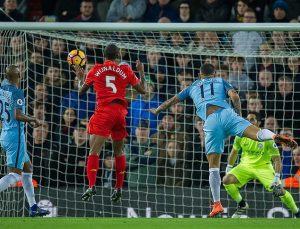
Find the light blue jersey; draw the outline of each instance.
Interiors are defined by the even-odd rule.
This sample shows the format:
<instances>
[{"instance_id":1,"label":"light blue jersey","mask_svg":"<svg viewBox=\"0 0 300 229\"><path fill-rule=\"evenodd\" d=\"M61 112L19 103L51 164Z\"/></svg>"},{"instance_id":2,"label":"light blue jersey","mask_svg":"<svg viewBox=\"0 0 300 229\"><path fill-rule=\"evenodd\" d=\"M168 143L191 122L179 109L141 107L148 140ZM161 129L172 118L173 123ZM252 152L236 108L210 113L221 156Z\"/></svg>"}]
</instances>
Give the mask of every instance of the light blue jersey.
<instances>
[{"instance_id":1,"label":"light blue jersey","mask_svg":"<svg viewBox=\"0 0 300 229\"><path fill-rule=\"evenodd\" d=\"M251 125L250 122L237 115L237 114L231 107L228 101L228 91L234 88L230 84L221 78L206 78L204 79L195 81L192 85L180 92L177 96L181 102L182 101L189 97L192 98L197 110L196 113L201 119L205 121L204 127L205 137L205 150L207 154L212 153L224 153L224 139L230 136L238 136L242 137L245 129ZM222 108L207 116L206 112L209 105L214 105Z\"/></svg>"},{"instance_id":2,"label":"light blue jersey","mask_svg":"<svg viewBox=\"0 0 300 229\"><path fill-rule=\"evenodd\" d=\"M177 95L180 100L184 100L188 97L192 98L197 110L196 113L202 120L206 121L206 113L207 107L211 105L215 105L224 108L229 108L231 107L228 101L228 91L234 88L230 84L221 78L206 78L204 79L195 81L192 85L182 91Z\"/></svg>"},{"instance_id":3,"label":"light blue jersey","mask_svg":"<svg viewBox=\"0 0 300 229\"><path fill-rule=\"evenodd\" d=\"M22 169L25 162L29 160L26 150L25 138L24 127L24 122L21 122L15 119L15 110L20 109L25 114L25 101L23 91L19 89L14 85L10 83L6 79L1 83L0 92L0 112L2 124L2 129L0 139L1 144L2 148L6 151L7 161L7 166Z\"/></svg>"}]
</instances>

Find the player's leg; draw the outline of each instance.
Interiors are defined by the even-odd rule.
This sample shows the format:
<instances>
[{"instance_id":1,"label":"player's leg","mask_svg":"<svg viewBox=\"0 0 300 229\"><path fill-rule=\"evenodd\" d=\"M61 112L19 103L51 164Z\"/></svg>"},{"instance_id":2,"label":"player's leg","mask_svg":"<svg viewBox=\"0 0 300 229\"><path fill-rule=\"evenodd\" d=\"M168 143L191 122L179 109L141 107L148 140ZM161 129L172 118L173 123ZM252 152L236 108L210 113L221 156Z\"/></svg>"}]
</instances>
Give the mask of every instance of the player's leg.
<instances>
[{"instance_id":1,"label":"player's leg","mask_svg":"<svg viewBox=\"0 0 300 229\"><path fill-rule=\"evenodd\" d=\"M124 144L124 140L128 135L126 129L126 121L127 109L126 109L122 106L118 104L114 104L114 109L116 112L116 121L114 126L113 126L111 135L113 142L113 148L115 160L115 161L116 182L114 191L111 197L111 200L115 202L119 201L121 198L121 190L123 186L124 179L126 168L126 159L125 155L123 151Z\"/></svg>"},{"instance_id":2,"label":"player's leg","mask_svg":"<svg viewBox=\"0 0 300 229\"><path fill-rule=\"evenodd\" d=\"M224 150L224 137L223 128L219 121L220 119L221 111L212 114L208 116L206 120L204 125L205 139L205 145L206 155L208 160L209 166L209 181L210 187L214 202L212 210L208 216L213 217L224 211L220 201L220 187L221 183L220 172L220 161L221 155Z\"/></svg>"},{"instance_id":3,"label":"player's leg","mask_svg":"<svg viewBox=\"0 0 300 229\"><path fill-rule=\"evenodd\" d=\"M16 167L19 165L20 167L22 163L18 163L19 160L18 159L19 157L17 153L18 149L17 145L9 141L1 140L1 145L6 154L7 168L7 172L8 174L1 178L0 181L0 192L4 191L5 190L9 187L13 185L21 179L21 169Z\"/></svg>"},{"instance_id":4,"label":"player's leg","mask_svg":"<svg viewBox=\"0 0 300 229\"><path fill-rule=\"evenodd\" d=\"M267 129L260 129L256 126L252 125L248 127L244 130L243 137L247 137L256 141L262 141L273 140L277 143L285 145L291 148L293 148L297 147L297 142L291 138L277 134Z\"/></svg>"},{"instance_id":5,"label":"player's leg","mask_svg":"<svg viewBox=\"0 0 300 229\"><path fill-rule=\"evenodd\" d=\"M249 180L253 179L253 175L249 168L245 168L244 166L240 164L234 168L227 174L223 178L223 185L225 188L227 192L232 198L232 199L236 201L238 205L236 210L232 216L232 218L240 218L242 214L243 215L247 213L246 212L249 208L249 206L245 200L244 200L239 191L239 188L245 185Z\"/></svg>"},{"instance_id":6,"label":"player's leg","mask_svg":"<svg viewBox=\"0 0 300 229\"><path fill-rule=\"evenodd\" d=\"M107 137L100 136L96 135L90 135L90 150L87 162L87 178L88 176L89 187L86 191L82 196L82 200L86 201L90 199L92 196L96 194L96 189L95 187L97 174L99 169L99 155L102 147L107 139Z\"/></svg>"},{"instance_id":7,"label":"player's leg","mask_svg":"<svg viewBox=\"0 0 300 229\"><path fill-rule=\"evenodd\" d=\"M256 175L258 180L260 181L267 191L272 192L273 190L272 184L274 179L274 170L272 166L270 165L264 167L258 171ZM282 202L283 203L287 206L286 207L290 209L292 213L296 215L298 218L300 215L299 209L296 205L294 200L292 196L289 192L285 190L281 187L281 193L278 194L278 191L276 196L280 198Z\"/></svg>"},{"instance_id":8,"label":"player's leg","mask_svg":"<svg viewBox=\"0 0 300 229\"><path fill-rule=\"evenodd\" d=\"M123 186L126 168L126 159L125 155L123 151L123 147L124 143L123 139L119 141L113 141L113 146L115 161L115 165L116 181L115 188L113 193L111 197L111 200L115 202L120 200L121 198L121 190Z\"/></svg>"},{"instance_id":9,"label":"player's leg","mask_svg":"<svg viewBox=\"0 0 300 229\"><path fill-rule=\"evenodd\" d=\"M32 181L32 175L33 171L32 169L32 165L30 161L27 153L26 152L26 156L22 174L22 185L28 201L30 208L29 214L31 217L40 216L44 216L49 214L51 213L47 210L42 209L37 206L35 198L34 189Z\"/></svg>"}]
</instances>

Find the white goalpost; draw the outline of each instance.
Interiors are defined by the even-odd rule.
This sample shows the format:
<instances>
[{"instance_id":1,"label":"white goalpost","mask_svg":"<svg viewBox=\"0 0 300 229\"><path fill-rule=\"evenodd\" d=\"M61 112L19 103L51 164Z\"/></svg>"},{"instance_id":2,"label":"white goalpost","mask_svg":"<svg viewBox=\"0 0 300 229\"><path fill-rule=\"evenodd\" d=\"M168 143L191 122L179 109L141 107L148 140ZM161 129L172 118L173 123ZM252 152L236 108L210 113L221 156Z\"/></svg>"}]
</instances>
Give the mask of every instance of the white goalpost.
<instances>
[{"instance_id":1,"label":"white goalpost","mask_svg":"<svg viewBox=\"0 0 300 229\"><path fill-rule=\"evenodd\" d=\"M298 140L300 133L300 23L287 23L283 24L271 23L218 23L214 24L202 23L187 24L169 23L28 23L17 22L7 23L0 22L0 77L3 81L6 66L13 64L19 66L22 74L21 86L26 97L27 112L43 121L43 125L35 130L27 126L27 147L33 166L36 197L40 207L51 210L50 216L88 217L144 217L205 218L209 214L211 199L208 183L208 164L204 151L203 121L196 117L193 104L188 100L181 104L172 107L165 113L156 117L146 110L155 107L190 85L198 76L200 66L204 63L211 63L216 67L218 75L228 80L237 90L241 98L244 118L250 112L256 112L260 114L263 126L277 132L290 132ZM122 49L120 62L129 64L135 71L135 61L140 60L145 66L145 74L147 78L147 92L145 96L139 96L129 88L126 97L129 103L127 120L128 134L124 150L127 163L126 176L122 200L118 203L111 203L110 198L115 182L112 146L109 140L100 154L100 168L96 182L97 194L90 202L81 201L81 196L87 187L85 164L89 149L86 125L95 108L95 94L93 90L80 97L77 92L78 85L71 67L67 63L67 54L74 49L79 49L85 52L87 56L86 72L96 63L103 63L103 48L112 41ZM248 217L292 217L291 213L258 182L253 180L240 190L250 206ZM0 217L9 216L26 216L28 206L20 183L0 194ZM284 185L292 194L297 204L300 200L299 186L288 182L294 177L297 167L294 163L291 150L284 147L282 151ZM221 198L225 211L221 217L230 217L235 210L236 204L221 186ZM228 154L232 148L233 138L226 139L225 151L222 157L221 174L224 177ZM5 153L0 152L0 178L5 174Z\"/></svg>"}]
</instances>

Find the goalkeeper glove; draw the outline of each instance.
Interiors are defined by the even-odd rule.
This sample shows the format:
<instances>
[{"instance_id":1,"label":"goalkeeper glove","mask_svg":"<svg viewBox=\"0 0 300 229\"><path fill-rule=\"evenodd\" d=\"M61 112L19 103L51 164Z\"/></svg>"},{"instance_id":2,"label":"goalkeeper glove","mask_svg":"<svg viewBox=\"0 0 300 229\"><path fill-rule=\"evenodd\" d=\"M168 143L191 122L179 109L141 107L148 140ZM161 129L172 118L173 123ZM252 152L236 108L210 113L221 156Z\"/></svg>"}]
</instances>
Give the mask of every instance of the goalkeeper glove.
<instances>
[{"instance_id":1,"label":"goalkeeper glove","mask_svg":"<svg viewBox=\"0 0 300 229\"><path fill-rule=\"evenodd\" d=\"M279 173L275 173L275 178L274 176L273 182L271 186L271 189L273 189L273 195L276 197L282 196L283 194L283 189L280 183L280 175Z\"/></svg>"},{"instance_id":2,"label":"goalkeeper glove","mask_svg":"<svg viewBox=\"0 0 300 229\"><path fill-rule=\"evenodd\" d=\"M226 174L230 172L233 168L233 166L228 164L226 168Z\"/></svg>"}]
</instances>

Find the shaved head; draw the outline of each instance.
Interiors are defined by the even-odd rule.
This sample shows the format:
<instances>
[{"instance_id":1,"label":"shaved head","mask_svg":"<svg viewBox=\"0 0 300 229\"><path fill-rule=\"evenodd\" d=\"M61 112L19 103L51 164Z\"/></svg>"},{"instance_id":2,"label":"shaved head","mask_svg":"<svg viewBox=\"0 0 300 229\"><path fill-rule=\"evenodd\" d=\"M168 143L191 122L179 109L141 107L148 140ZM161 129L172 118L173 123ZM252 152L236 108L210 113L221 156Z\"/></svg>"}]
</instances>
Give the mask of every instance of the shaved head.
<instances>
[{"instance_id":1,"label":"shaved head","mask_svg":"<svg viewBox=\"0 0 300 229\"><path fill-rule=\"evenodd\" d=\"M20 72L19 68L15 65L10 65L6 67L6 78L11 82L16 82L14 83L18 82L19 78L20 80Z\"/></svg>"}]
</instances>

